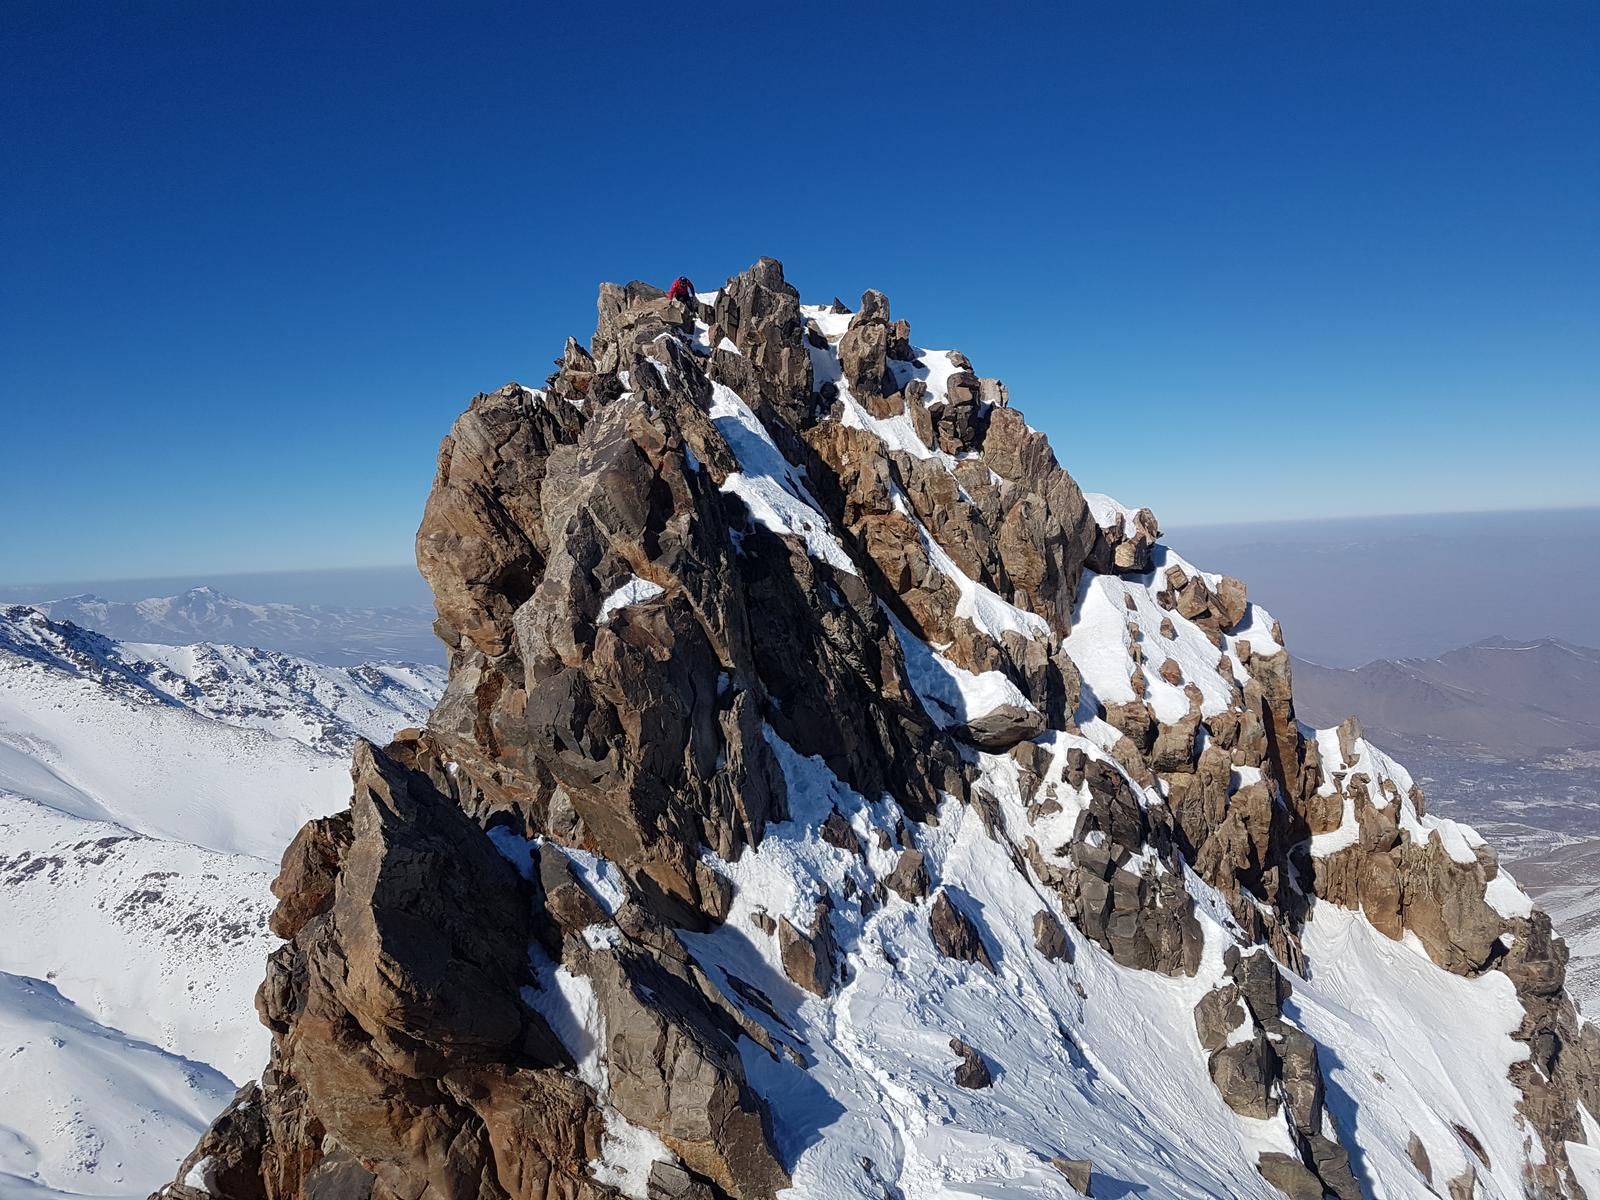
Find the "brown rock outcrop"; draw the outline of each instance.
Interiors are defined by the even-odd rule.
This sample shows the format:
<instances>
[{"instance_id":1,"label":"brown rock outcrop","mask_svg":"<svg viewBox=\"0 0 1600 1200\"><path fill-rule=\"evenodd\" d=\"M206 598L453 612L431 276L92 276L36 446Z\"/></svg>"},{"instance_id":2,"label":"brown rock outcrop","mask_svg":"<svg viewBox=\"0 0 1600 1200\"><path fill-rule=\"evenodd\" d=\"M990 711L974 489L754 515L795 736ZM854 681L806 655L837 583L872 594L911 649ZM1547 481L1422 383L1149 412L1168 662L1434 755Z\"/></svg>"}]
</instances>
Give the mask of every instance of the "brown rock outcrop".
<instances>
[{"instance_id":1,"label":"brown rock outcrop","mask_svg":"<svg viewBox=\"0 0 1600 1200\"><path fill-rule=\"evenodd\" d=\"M1096 522L1078 486L993 380L952 351L953 372L917 378L909 327L872 291L847 326L807 321L779 263L763 258L704 304L683 304L642 283L603 286L588 348L571 338L544 388L509 386L475 399L444 441L416 545L450 661L450 682L426 729L356 753L351 811L307 824L284 855L271 928L288 940L269 960L257 1007L274 1038L269 1070L218 1119L177 1177L203 1161L212 1193L247 1200L597 1200L618 1195L589 1169L617 1117L656 1135L668 1154L648 1168L648 1195L673 1200L768 1198L789 1183L764 1103L748 1084L741 1052L803 1059L754 981L711 977L684 947L737 911L729 867L792 815L783 755L814 756L867 803L899 806L864 844L856 809L822 806L809 833L850 855L843 891L806 884L810 922L746 908L737 932L771 947L790 982L824 1000L852 976L850 921L896 895L921 906L936 843L906 827L964 803L1085 938L1124 967L1193 976L1205 949L1188 871L1218 890L1247 946L1195 1008L1196 1038L1223 1099L1240 1114L1286 1118L1299 1155L1262 1155L1260 1173L1290 1196L1360 1194L1328 1109L1316 1042L1284 1014L1289 972L1303 968L1299 933L1314 900L1361 910L1387 936L1414 934L1437 964L1465 976L1504 970L1522 1002L1528 1059L1513 1068L1543 1196L1576 1196L1563 1144L1582 1136L1578 1105L1600 1105L1600 1032L1582 1024L1564 992L1565 949L1542 916L1506 918L1485 898L1494 856L1419 833L1420 795L1367 766L1358 726L1340 728L1336 764L1301 730L1281 636L1238 638L1251 610L1243 583L1177 566L1149 509ZM1123 577L1133 700L1098 706L1065 648L1087 572ZM544 1016L556 966L591 990L604 1045L587 1077ZM943 885L923 913L940 954L996 971L973 902ZM966 673L998 672L1023 696L978 712L926 694L931 655ZM568 855L581 849L617 867L625 898L601 899ZM1030 932L1038 956L1071 962L1066 929L1041 908ZM1005 753L1024 804L1004 812L982 753ZM993 1084L981 1053L955 1038L958 1084ZM754 471L797 506L775 518L747 498ZM922 448L878 438L860 412L922 438ZM1310 838L1346 828L1355 835L1342 849L1314 858ZM1089 1164L1060 1158L1056 1166L1087 1195ZM1163 615L1135 617L1134 587L1149 588ZM1190 705L1176 721L1155 715L1175 687Z\"/></svg>"},{"instance_id":2,"label":"brown rock outcrop","mask_svg":"<svg viewBox=\"0 0 1600 1200\"><path fill-rule=\"evenodd\" d=\"M930 909L929 918L932 940L938 952L948 958L980 964L993 973L995 967L974 922L952 902L947 892L941 890Z\"/></svg>"},{"instance_id":3,"label":"brown rock outcrop","mask_svg":"<svg viewBox=\"0 0 1600 1200\"><path fill-rule=\"evenodd\" d=\"M952 1038L949 1043L951 1051L961 1060L954 1073L954 1081L959 1086L970 1089L984 1089L992 1086L992 1077L989 1067L981 1055L971 1046L959 1038Z\"/></svg>"}]
</instances>

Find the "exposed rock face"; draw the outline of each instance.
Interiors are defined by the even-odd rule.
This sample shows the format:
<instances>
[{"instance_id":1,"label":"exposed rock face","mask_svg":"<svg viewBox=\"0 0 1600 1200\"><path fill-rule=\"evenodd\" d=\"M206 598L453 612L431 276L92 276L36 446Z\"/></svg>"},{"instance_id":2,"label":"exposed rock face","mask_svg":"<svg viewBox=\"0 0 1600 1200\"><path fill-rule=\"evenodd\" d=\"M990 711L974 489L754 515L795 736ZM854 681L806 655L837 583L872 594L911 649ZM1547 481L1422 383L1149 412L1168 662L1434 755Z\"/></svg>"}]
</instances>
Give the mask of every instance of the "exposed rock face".
<instances>
[{"instance_id":1,"label":"exposed rock face","mask_svg":"<svg viewBox=\"0 0 1600 1200\"><path fill-rule=\"evenodd\" d=\"M1565 946L1500 873L1491 851L1424 813L1419 791L1350 725L1314 736L1298 723L1282 634L1236 580L1191 569L1162 545L1155 515L1084 495L995 379L979 377L962 354L918 352L882 294L868 291L857 310L803 308L777 262L764 258L704 303L683 304L642 283L603 286L589 346L570 338L547 384L478 395L444 441L417 545L450 658L450 684L425 730L355 752L352 809L305 826L284 855L272 928L287 940L269 961L257 1008L274 1037L269 1068L212 1127L167 1192L196 1200L195 1169L217 1196L267 1200L598 1200L603 1197L751 1200L783 1192L796 1165L777 1132L763 1074L818 1057L789 1021L838 1002L867 962L857 938L874 911L976 993L1002 995L1030 973L1071 972L1075 961L1196 980L1195 1034L1173 1032L1234 1114L1279 1123L1286 1148L1253 1164L1284 1195L1357 1200L1351 1132L1332 1121L1318 1044L1290 1001L1318 903L1358 911L1386 937L1413 934L1442 972L1511 980L1528 1055L1514 1066L1528 1197L1580 1196L1564 1146L1583 1137L1579 1105L1600 1105L1600 1033L1580 1022L1564 991ZM950 880L943 819L968 812L1028 887L1015 931ZM803 822L818 852L840 865L832 887L801 863L753 908L732 877L781 824ZM954 1083L993 1102L1009 1075L957 1037ZM1055 1144L1029 1161L1090 1195L1090 1165ZM793 759L819 763L837 785L822 799L786 782ZM1472 1190L1417 1139L1405 1168ZM880 1162L862 1159L860 1195L903 1195ZM702 958L703 940L736 931L749 954ZM866 824L839 806L844 791L881 806ZM1057 1048L1074 1037L1064 1018L1045 1009ZM619 1166L616 1145L646 1148Z\"/></svg>"},{"instance_id":2,"label":"exposed rock face","mask_svg":"<svg viewBox=\"0 0 1600 1200\"><path fill-rule=\"evenodd\" d=\"M825 995L831 984L833 972L833 944L828 923L829 905L820 902L815 911L812 928L808 933L800 931L786 917L780 918L777 932L783 964L790 979L799 986L816 995Z\"/></svg>"},{"instance_id":3,"label":"exposed rock face","mask_svg":"<svg viewBox=\"0 0 1600 1200\"><path fill-rule=\"evenodd\" d=\"M1035 948L1048 960L1053 961L1064 959L1069 956L1069 944L1064 930L1059 920L1049 910L1040 910L1033 918L1033 931Z\"/></svg>"},{"instance_id":4,"label":"exposed rock face","mask_svg":"<svg viewBox=\"0 0 1600 1200\"><path fill-rule=\"evenodd\" d=\"M1057 887L1066 909L1082 932L1125 965L1170 974L1193 974L1201 949L1200 930L1193 913L1193 902L1181 884L1181 866L1165 811L1142 805L1125 778L1103 760L1090 763L1083 778L1089 801L1081 810L1065 868L1049 863L1030 839L1030 861L1042 880ZM1130 869L1129 863L1148 845L1154 852L1138 870Z\"/></svg>"},{"instance_id":5,"label":"exposed rock face","mask_svg":"<svg viewBox=\"0 0 1600 1200\"><path fill-rule=\"evenodd\" d=\"M907 901L913 903L926 896L929 886L929 877L925 862L925 857L920 851L908 849L902 852L895 867L884 880L886 886Z\"/></svg>"},{"instance_id":6,"label":"exposed rock face","mask_svg":"<svg viewBox=\"0 0 1600 1200\"><path fill-rule=\"evenodd\" d=\"M1092 1164L1089 1160L1079 1159L1070 1159L1060 1156L1052 1157L1052 1163L1057 1169L1080 1194L1086 1197L1092 1196Z\"/></svg>"},{"instance_id":7,"label":"exposed rock face","mask_svg":"<svg viewBox=\"0 0 1600 1200\"><path fill-rule=\"evenodd\" d=\"M1270 955L1261 950L1242 955L1230 948L1227 956L1228 981L1206 993L1195 1007L1195 1022L1202 1046L1208 1051L1212 1079L1227 1106L1244 1116L1260 1119L1276 1116L1281 1105L1302 1159L1281 1161L1265 1153L1258 1164L1262 1174L1290 1195L1327 1193L1345 1200L1361 1200L1362 1193L1325 1109L1326 1088L1314 1041L1284 1015L1283 1006L1293 990Z\"/></svg>"},{"instance_id":8,"label":"exposed rock face","mask_svg":"<svg viewBox=\"0 0 1600 1200\"><path fill-rule=\"evenodd\" d=\"M954 1079L958 1086L970 1089L982 1089L990 1087L992 1083L992 1076L988 1066L980 1054L971 1046L959 1038L951 1038L949 1047L961 1060L954 1073Z\"/></svg>"},{"instance_id":9,"label":"exposed rock face","mask_svg":"<svg viewBox=\"0 0 1600 1200\"><path fill-rule=\"evenodd\" d=\"M953 903L946 892L941 891L930 909L930 928L933 942L937 950L947 958L981 964L993 973L994 964L973 921Z\"/></svg>"},{"instance_id":10,"label":"exposed rock face","mask_svg":"<svg viewBox=\"0 0 1600 1200\"><path fill-rule=\"evenodd\" d=\"M564 1176L574 1195L589 1195L582 1166L598 1144L602 1120L591 1096L565 1072L571 1060L539 1014L521 1001L520 989L534 985L527 956L534 912L531 896L481 830L419 773L363 742L356 747L352 811L308 826L287 855L284 877L300 879L303 904L280 904L276 927L291 938L272 958L256 1004L274 1035L273 1059L242 1119L225 1116L209 1135L266 1196L310 1194L317 1180L335 1171L384 1196L434 1189L449 1195L481 1194L512 1161L519 1175L551 1187ZM313 856L301 852L309 842L336 853ZM218 1151L203 1142L195 1159Z\"/></svg>"},{"instance_id":11,"label":"exposed rock face","mask_svg":"<svg viewBox=\"0 0 1600 1200\"><path fill-rule=\"evenodd\" d=\"M1261 1155L1259 1166L1261 1175L1291 1200L1324 1200L1325 1193L1322 1181L1298 1159L1280 1152L1268 1152Z\"/></svg>"}]
</instances>

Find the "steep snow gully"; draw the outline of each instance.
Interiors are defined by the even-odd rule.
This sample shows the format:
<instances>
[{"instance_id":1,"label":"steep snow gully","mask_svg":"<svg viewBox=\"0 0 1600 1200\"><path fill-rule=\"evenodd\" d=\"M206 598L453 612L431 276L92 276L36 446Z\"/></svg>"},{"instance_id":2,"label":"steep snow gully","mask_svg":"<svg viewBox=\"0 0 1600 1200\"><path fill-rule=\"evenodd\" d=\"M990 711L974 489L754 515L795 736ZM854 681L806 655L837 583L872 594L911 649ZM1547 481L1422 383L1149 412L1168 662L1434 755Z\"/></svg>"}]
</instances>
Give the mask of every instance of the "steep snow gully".
<instances>
[{"instance_id":1,"label":"steep snow gully","mask_svg":"<svg viewBox=\"0 0 1600 1200\"><path fill-rule=\"evenodd\" d=\"M803 305L773 259L687 304L640 283L602 286L595 338L568 344L547 382L478 396L445 439L417 547L450 655L449 685L425 728L355 750L352 809L305 825L283 858L273 954L258 1001L273 1058L176 1170L169 1197L448 1197L951 1200L980 1197L1600 1198L1595 1147L1600 1041L1564 994L1565 947L1476 833L1427 813L1421 789L1351 723L1318 732L1296 720L1284 634L1238 580L1200 570L1163 543L1155 516L1079 490L1044 440L960 352L922 349L876 291L855 308Z\"/></svg>"}]
</instances>

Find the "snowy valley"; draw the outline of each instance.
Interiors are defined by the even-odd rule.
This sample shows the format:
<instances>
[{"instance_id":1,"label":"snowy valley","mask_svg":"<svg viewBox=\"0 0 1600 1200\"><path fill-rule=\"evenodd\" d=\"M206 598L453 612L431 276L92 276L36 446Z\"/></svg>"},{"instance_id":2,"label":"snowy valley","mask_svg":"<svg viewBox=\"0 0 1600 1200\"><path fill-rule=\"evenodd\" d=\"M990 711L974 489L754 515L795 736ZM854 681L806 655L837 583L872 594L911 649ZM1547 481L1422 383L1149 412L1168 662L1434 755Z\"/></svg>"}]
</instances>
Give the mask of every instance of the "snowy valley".
<instances>
[{"instance_id":1,"label":"snowy valley","mask_svg":"<svg viewBox=\"0 0 1600 1200\"><path fill-rule=\"evenodd\" d=\"M278 943L266 927L273 902L269 888L284 846L303 822L348 804L348 749L357 735L382 739L425 718L444 681L440 668L405 664L329 667L275 653L213 644L178 646L125 644L19 605L0 610L0 992L0 1196L142 1196L170 1172L170 1163L265 1060L268 1039L249 1008L265 956Z\"/></svg>"}]
</instances>

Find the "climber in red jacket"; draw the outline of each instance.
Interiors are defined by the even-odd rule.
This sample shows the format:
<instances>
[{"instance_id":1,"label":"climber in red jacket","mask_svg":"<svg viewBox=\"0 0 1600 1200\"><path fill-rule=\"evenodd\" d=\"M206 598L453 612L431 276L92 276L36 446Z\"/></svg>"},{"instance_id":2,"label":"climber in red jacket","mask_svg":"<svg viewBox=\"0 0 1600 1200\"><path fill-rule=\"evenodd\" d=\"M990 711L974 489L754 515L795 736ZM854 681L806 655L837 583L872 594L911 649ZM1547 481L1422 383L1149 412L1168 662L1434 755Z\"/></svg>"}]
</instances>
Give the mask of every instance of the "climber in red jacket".
<instances>
[{"instance_id":1,"label":"climber in red jacket","mask_svg":"<svg viewBox=\"0 0 1600 1200\"><path fill-rule=\"evenodd\" d=\"M668 293L668 298L690 305L695 304L695 288L687 276L679 276L673 283Z\"/></svg>"}]
</instances>

